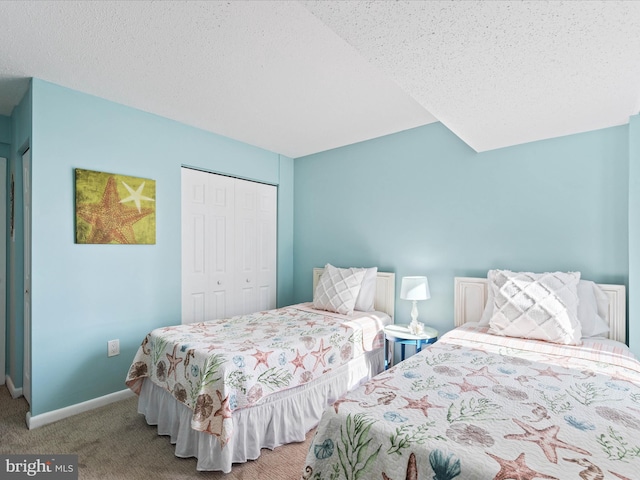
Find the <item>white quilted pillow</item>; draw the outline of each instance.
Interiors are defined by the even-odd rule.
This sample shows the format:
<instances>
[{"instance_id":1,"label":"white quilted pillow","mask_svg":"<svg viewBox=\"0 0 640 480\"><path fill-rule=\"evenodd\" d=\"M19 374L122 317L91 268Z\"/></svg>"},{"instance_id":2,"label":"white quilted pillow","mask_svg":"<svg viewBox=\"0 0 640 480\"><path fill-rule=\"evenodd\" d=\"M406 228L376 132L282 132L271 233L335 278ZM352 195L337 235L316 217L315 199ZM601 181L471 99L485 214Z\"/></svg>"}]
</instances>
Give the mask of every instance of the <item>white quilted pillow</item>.
<instances>
[{"instance_id":1,"label":"white quilted pillow","mask_svg":"<svg viewBox=\"0 0 640 480\"><path fill-rule=\"evenodd\" d=\"M365 268L365 273L355 305L354 310L361 311L374 311L375 298L377 278L377 267L370 268Z\"/></svg>"},{"instance_id":2,"label":"white quilted pillow","mask_svg":"<svg viewBox=\"0 0 640 480\"><path fill-rule=\"evenodd\" d=\"M356 302L366 270L363 268L350 268L346 269L340 268L327 264L320 278L316 287L313 304L314 308L347 315L352 315Z\"/></svg>"},{"instance_id":3,"label":"white quilted pillow","mask_svg":"<svg viewBox=\"0 0 640 480\"><path fill-rule=\"evenodd\" d=\"M490 286L493 290L494 300L494 311L490 321L490 333L506 336L541 340L555 343L576 345L581 343L581 326L577 316L578 305L577 286L580 279L580 272L553 272L537 274L526 272L514 272L495 269Z\"/></svg>"},{"instance_id":4,"label":"white quilted pillow","mask_svg":"<svg viewBox=\"0 0 640 480\"><path fill-rule=\"evenodd\" d=\"M583 338L592 337L606 337L609 331L609 326L606 320L609 303L609 299L607 295L598 285L591 281L584 280L580 280L577 288L579 301L578 308L578 316L581 326Z\"/></svg>"}]
</instances>

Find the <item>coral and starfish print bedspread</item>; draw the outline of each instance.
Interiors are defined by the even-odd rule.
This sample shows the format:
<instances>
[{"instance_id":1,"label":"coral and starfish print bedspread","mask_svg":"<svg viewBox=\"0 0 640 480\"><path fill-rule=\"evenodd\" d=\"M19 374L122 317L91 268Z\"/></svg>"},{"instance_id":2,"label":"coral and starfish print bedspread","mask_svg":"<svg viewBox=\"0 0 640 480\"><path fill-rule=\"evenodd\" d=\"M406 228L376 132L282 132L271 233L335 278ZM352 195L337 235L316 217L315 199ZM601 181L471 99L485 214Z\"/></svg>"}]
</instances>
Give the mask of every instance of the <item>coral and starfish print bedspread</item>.
<instances>
[{"instance_id":1,"label":"coral and starfish print bedspread","mask_svg":"<svg viewBox=\"0 0 640 480\"><path fill-rule=\"evenodd\" d=\"M375 311L351 317L312 309L308 303L221 320L160 328L148 333L138 350L124 382L138 394L145 377L165 389L194 412L191 423L193 429L216 435L224 447L232 434L232 411L256 405L264 398L273 393L304 384L368 351L383 347L383 328L391 319L386 315Z\"/></svg>"},{"instance_id":2,"label":"coral and starfish print bedspread","mask_svg":"<svg viewBox=\"0 0 640 480\"><path fill-rule=\"evenodd\" d=\"M340 399L324 413L309 450L302 479L459 480L554 479L615 480L640 478L640 364L623 344L604 339L585 339L582 346L562 346L537 341L499 337L487 334L487 327L463 326L448 333L432 346L389 369Z\"/></svg>"}]
</instances>

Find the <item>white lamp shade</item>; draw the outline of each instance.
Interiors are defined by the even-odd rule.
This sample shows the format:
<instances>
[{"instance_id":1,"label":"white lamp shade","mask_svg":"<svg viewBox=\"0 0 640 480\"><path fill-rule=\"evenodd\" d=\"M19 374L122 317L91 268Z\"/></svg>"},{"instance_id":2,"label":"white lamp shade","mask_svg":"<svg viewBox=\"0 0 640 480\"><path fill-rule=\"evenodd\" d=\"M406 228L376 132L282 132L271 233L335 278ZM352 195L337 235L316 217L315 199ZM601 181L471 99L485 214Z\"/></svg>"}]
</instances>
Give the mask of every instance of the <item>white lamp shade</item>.
<instances>
[{"instance_id":1,"label":"white lamp shade","mask_svg":"<svg viewBox=\"0 0 640 480\"><path fill-rule=\"evenodd\" d=\"M409 300L426 300L430 298L430 292L427 277L423 276L408 276L402 278L400 299Z\"/></svg>"}]
</instances>

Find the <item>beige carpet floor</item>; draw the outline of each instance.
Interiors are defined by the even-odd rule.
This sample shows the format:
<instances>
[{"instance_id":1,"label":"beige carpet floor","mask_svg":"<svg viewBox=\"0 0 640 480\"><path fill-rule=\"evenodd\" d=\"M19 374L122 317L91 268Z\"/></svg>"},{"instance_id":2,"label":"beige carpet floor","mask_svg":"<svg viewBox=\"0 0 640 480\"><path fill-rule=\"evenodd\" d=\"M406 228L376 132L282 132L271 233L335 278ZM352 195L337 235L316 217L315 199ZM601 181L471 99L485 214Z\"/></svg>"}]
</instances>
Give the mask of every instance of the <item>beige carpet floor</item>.
<instances>
[{"instance_id":1,"label":"beige carpet floor","mask_svg":"<svg viewBox=\"0 0 640 480\"><path fill-rule=\"evenodd\" d=\"M24 398L12 399L5 385L0 387L0 454L77 454L79 478L84 480L125 479L160 479L175 480L201 478L206 479L247 480L297 480L301 477L307 451L313 432L308 434L305 442L287 445L271 450L263 449L261 457L257 460L235 465L229 475L218 472L197 472L195 458L183 459L175 457L174 448L167 436L158 436L155 427L147 425L143 416L137 413L137 397L133 397L32 430L27 429L25 421L28 405Z\"/></svg>"}]
</instances>

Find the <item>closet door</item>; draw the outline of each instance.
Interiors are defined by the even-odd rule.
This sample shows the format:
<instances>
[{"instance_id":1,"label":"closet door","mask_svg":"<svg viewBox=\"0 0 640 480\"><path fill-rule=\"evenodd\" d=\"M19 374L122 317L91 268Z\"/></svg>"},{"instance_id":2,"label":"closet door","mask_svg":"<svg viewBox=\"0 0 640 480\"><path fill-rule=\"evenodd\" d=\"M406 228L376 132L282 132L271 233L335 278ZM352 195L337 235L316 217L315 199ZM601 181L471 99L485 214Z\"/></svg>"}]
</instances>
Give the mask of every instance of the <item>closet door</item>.
<instances>
[{"instance_id":1,"label":"closet door","mask_svg":"<svg viewBox=\"0 0 640 480\"><path fill-rule=\"evenodd\" d=\"M234 242L233 237L234 197L234 179L190 169L182 168L182 323L191 323L229 316L234 304L233 294L234 276Z\"/></svg>"},{"instance_id":2,"label":"closet door","mask_svg":"<svg viewBox=\"0 0 640 480\"><path fill-rule=\"evenodd\" d=\"M276 245L277 191L276 187L214 174L183 168L182 173L182 323L192 323L275 308L276 304Z\"/></svg>"},{"instance_id":3,"label":"closet door","mask_svg":"<svg viewBox=\"0 0 640 480\"><path fill-rule=\"evenodd\" d=\"M210 221L210 240L207 244L206 253L209 257L209 273L208 277L210 296L210 307L207 319L225 318L234 314L234 306L236 302L234 293L235 273L234 257L235 259L234 222L235 198L234 190L235 178L205 173L209 180L209 194L212 198L212 204L209 211Z\"/></svg>"},{"instance_id":4,"label":"closet door","mask_svg":"<svg viewBox=\"0 0 640 480\"><path fill-rule=\"evenodd\" d=\"M236 252L236 287L235 296L237 300L238 314L243 314L275 308L276 302L276 249L277 189L273 186L242 180L236 180L235 238Z\"/></svg>"},{"instance_id":5,"label":"closet door","mask_svg":"<svg viewBox=\"0 0 640 480\"><path fill-rule=\"evenodd\" d=\"M277 249L277 188L271 185L257 184L257 223L256 234L257 238L256 263L256 278L257 300L256 311L272 309L276 307L277 263L276 253Z\"/></svg>"}]
</instances>

